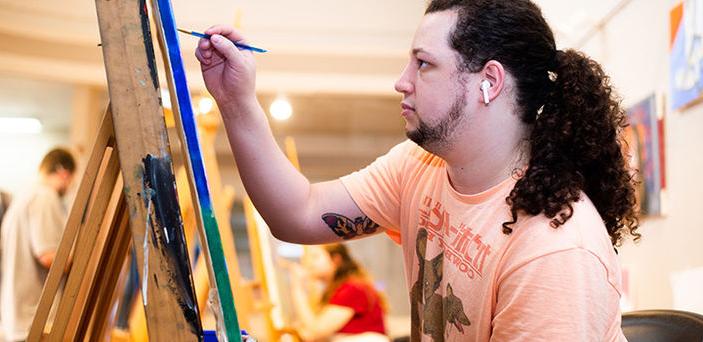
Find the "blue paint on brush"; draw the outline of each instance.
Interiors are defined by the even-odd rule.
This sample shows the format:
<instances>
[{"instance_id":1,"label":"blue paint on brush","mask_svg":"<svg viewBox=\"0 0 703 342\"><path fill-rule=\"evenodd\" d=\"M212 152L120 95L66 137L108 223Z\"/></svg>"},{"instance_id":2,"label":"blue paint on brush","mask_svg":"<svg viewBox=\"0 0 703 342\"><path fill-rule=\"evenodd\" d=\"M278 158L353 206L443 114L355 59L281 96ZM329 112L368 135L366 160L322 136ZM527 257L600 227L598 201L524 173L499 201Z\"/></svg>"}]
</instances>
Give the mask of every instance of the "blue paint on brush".
<instances>
[{"instance_id":1,"label":"blue paint on brush","mask_svg":"<svg viewBox=\"0 0 703 342\"><path fill-rule=\"evenodd\" d=\"M242 43L236 41L230 40L235 46L241 50L248 50L254 52L263 53L267 52L267 50L249 45ZM178 28L177 30L183 33L184 33L197 37L201 38L210 39L212 35L197 32Z\"/></svg>"}]
</instances>

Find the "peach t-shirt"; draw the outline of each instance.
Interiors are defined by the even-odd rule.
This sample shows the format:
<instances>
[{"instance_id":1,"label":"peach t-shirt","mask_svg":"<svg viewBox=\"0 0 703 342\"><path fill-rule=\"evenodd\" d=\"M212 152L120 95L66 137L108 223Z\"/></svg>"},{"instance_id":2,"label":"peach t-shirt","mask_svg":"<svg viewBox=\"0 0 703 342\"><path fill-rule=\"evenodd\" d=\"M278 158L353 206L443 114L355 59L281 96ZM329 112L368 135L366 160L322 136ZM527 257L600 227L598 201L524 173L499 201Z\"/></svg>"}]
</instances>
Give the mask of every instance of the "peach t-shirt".
<instances>
[{"instance_id":1,"label":"peach t-shirt","mask_svg":"<svg viewBox=\"0 0 703 342\"><path fill-rule=\"evenodd\" d=\"M473 195L460 194L450 185L444 161L406 140L364 169L342 178L342 182L364 214L386 229L388 235L403 246L406 279L410 293L413 341L623 341L619 303L621 284L619 263L602 220L591 202L584 193L581 200L573 204L573 217L557 229L551 228L546 216L520 217L511 235L503 234L501 224L511 219L505 199L516 182L510 178L484 192Z\"/></svg>"}]
</instances>

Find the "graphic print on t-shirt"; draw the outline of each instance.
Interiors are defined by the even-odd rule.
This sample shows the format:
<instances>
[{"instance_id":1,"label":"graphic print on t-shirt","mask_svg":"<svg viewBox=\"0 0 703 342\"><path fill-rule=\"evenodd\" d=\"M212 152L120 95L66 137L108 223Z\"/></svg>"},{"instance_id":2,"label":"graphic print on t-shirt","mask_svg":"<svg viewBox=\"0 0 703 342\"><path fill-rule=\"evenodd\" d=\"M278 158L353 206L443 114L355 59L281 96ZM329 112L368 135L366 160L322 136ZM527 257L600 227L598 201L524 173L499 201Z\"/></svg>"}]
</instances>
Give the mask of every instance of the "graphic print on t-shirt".
<instances>
[{"instance_id":1,"label":"graphic print on t-shirt","mask_svg":"<svg viewBox=\"0 0 703 342\"><path fill-rule=\"evenodd\" d=\"M474 232L473 229L462 222L452 224L450 214L439 201L433 199L427 195L423 200L421 208L419 210L419 229L426 229L428 234L427 238L432 241L439 244L447 260L470 279L483 276L483 270L486 258L492 251L491 245L484 242L482 236Z\"/></svg>"},{"instance_id":2,"label":"graphic print on t-shirt","mask_svg":"<svg viewBox=\"0 0 703 342\"><path fill-rule=\"evenodd\" d=\"M428 232L425 228L419 228L416 243L416 253L419 263L417 279L410 290L412 330L411 328L411 341L419 341L421 334L429 336L436 342L444 340L446 325L451 323L460 333L464 332L463 327L471 324L469 319L465 313L461 299L454 294L452 287L448 282L446 286L445 297L435 292L440 286L443 276L443 265L444 253L442 252L430 260L426 259ZM422 321L419 315L422 310Z\"/></svg>"}]
</instances>

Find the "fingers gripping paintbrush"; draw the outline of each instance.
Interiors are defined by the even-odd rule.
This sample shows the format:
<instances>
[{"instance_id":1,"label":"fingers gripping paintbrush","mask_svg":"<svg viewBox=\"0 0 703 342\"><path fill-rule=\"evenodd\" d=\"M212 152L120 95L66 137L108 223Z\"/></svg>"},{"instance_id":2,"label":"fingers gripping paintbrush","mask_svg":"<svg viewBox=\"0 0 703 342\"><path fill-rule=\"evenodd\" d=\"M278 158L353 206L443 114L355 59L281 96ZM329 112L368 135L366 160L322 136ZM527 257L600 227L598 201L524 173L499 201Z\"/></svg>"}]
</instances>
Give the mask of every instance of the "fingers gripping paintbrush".
<instances>
[{"instance_id":1,"label":"fingers gripping paintbrush","mask_svg":"<svg viewBox=\"0 0 703 342\"><path fill-rule=\"evenodd\" d=\"M248 50L254 52L262 53L267 52L267 50L255 47L245 44L233 41L232 41L235 46L242 50ZM206 34L187 30L179 28L177 30L183 33L184 33L201 38L210 39L211 35Z\"/></svg>"}]
</instances>

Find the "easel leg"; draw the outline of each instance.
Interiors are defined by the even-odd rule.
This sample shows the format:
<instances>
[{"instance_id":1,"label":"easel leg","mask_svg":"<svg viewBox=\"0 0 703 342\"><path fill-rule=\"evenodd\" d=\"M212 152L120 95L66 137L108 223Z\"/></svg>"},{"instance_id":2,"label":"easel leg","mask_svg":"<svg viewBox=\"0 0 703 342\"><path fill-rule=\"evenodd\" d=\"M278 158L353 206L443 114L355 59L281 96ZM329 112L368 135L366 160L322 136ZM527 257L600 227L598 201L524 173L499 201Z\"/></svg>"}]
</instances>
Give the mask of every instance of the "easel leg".
<instances>
[{"instance_id":1,"label":"easel leg","mask_svg":"<svg viewBox=\"0 0 703 342\"><path fill-rule=\"evenodd\" d=\"M106 323L107 313L111 305L112 295L117 284L121 269L126 257L131 238L128 225L128 217L124 195L121 190L123 185L120 177L115 188L115 194L117 201L112 218L106 222L107 236L101 248L96 254L100 253L99 260L95 269L96 274L92 283L85 303L83 308L93 308L93 310L81 310L76 328L76 340L83 340L86 335L92 339L100 337L98 333Z\"/></svg>"},{"instance_id":2,"label":"easel leg","mask_svg":"<svg viewBox=\"0 0 703 342\"><path fill-rule=\"evenodd\" d=\"M117 154L113 151L110 155L104 169L103 177L97 186L97 191L95 197L94 205L89 212L85 227L78 233L73 264L66 283L63 296L60 301L55 322L49 335L49 339L53 341L64 340L73 309L76 304L78 292L82 283L83 277L89 276L86 272L91 255L95 246L94 243L99 232L100 224L106 212L108 203L115 185L119 171L119 164Z\"/></svg>"},{"instance_id":3,"label":"easel leg","mask_svg":"<svg viewBox=\"0 0 703 342\"><path fill-rule=\"evenodd\" d=\"M72 247L86 211L92 190L101 164L103 160L106 148L114 143L112 116L109 106L103 119L92 150L73 205L54 261L47 277L43 291L28 337L27 341L39 341L44 331L51 308L65 270L69 262L69 258Z\"/></svg>"}]
</instances>

